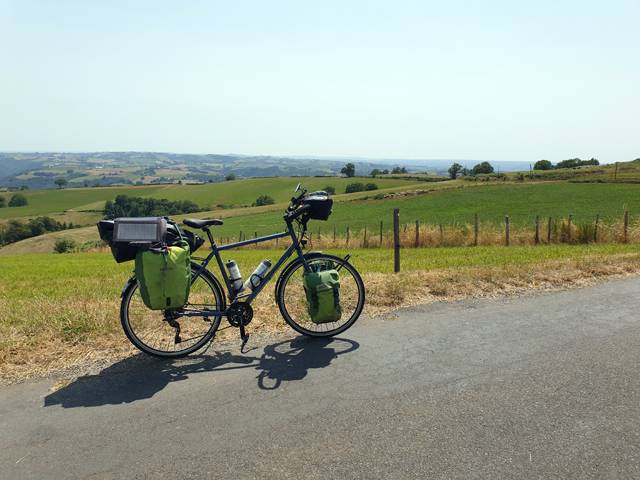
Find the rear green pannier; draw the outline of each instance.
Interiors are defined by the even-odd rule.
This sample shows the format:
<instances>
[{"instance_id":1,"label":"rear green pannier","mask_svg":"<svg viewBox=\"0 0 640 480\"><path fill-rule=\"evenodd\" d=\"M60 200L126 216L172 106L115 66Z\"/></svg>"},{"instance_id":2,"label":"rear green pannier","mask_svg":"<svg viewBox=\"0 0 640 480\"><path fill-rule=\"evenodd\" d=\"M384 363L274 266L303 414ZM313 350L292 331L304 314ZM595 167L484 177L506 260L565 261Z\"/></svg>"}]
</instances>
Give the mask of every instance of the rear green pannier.
<instances>
[{"instance_id":1,"label":"rear green pannier","mask_svg":"<svg viewBox=\"0 0 640 480\"><path fill-rule=\"evenodd\" d=\"M158 310L181 308L186 304L189 295L191 275L189 245L183 240L179 245L142 250L138 250L135 260L135 274L138 281L141 295L145 304L149 309Z\"/></svg>"},{"instance_id":2,"label":"rear green pannier","mask_svg":"<svg viewBox=\"0 0 640 480\"><path fill-rule=\"evenodd\" d=\"M303 275L303 283L308 303L308 311L312 321L317 324L333 322L340 320L342 313L340 303L340 280L339 273L334 269L330 269L317 272L308 272Z\"/></svg>"}]
</instances>

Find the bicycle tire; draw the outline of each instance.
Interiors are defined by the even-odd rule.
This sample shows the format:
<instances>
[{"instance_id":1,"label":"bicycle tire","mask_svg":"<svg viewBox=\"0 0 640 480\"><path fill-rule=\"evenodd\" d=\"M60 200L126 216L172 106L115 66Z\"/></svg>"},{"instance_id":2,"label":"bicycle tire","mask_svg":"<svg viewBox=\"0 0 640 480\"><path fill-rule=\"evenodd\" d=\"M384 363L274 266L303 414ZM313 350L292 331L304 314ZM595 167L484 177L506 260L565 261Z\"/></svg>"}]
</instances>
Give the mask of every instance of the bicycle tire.
<instances>
[{"instance_id":1,"label":"bicycle tire","mask_svg":"<svg viewBox=\"0 0 640 480\"><path fill-rule=\"evenodd\" d=\"M163 351L148 345L142 340L141 340L132 327L129 318L129 308L132 299L138 287L138 283L133 276L123 291L120 312L121 324L125 334L130 342L143 353L160 358L180 358L188 355L198 350L207 344L212 338L220 325L222 316L211 317L211 324L207 332L198 341L184 349L175 351ZM226 302L224 294L218 280L208 270L200 270L198 264L192 264L191 269L194 276L198 271L198 277L203 279L211 291L216 300L217 310L222 311L226 310ZM198 278L195 278L192 283L196 282Z\"/></svg>"},{"instance_id":2,"label":"bicycle tire","mask_svg":"<svg viewBox=\"0 0 640 480\"><path fill-rule=\"evenodd\" d=\"M314 253L310 253L305 255L306 262L326 259L340 265L348 271L354 278L358 291L358 300L354 310L349 319L338 327L324 331L318 331L307 328L294 320L287 309L285 295L288 282L296 271L303 266L302 260L298 258L290 263L283 271L277 281L275 291L276 301L282 316L288 325L301 334L312 337L329 337L337 335L345 331L353 325L360 316L364 307L366 294L364 284L358 271L347 261L342 258L330 254Z\"/></svg>"}]
</instances>

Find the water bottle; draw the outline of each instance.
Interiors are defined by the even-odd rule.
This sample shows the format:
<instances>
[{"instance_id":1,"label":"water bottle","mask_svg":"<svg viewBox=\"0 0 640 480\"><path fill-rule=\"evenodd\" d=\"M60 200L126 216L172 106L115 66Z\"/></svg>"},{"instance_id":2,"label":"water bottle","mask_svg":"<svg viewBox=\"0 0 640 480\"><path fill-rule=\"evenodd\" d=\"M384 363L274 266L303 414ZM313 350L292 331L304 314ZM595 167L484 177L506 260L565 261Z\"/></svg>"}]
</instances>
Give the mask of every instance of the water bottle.
<instances>
[{"instance_id":1,"label":"water bottle","mask_svg":"<svg viewBox=\"0 0 640 480\"><path fill-rule=\"evenodd\" d=\"M232 286L235 292L239 292L243 290L243 285L241 273L238 266L234 260L229 260L226 264L227 269L229 273L229 279Z\"/></svg>"},{"instance_id":2,"label":"water bottle","mask_svg":"<svg viewBox=\"0 0 640 480\"><path fill-rule=\"evenodd\" d=\"M272 264L270 260L264 259L259 265L243 285L243 289L249 289L253 290L259 286L262 282L264 278L265 273L268 271Z\"/></svg>"}]
</instances>

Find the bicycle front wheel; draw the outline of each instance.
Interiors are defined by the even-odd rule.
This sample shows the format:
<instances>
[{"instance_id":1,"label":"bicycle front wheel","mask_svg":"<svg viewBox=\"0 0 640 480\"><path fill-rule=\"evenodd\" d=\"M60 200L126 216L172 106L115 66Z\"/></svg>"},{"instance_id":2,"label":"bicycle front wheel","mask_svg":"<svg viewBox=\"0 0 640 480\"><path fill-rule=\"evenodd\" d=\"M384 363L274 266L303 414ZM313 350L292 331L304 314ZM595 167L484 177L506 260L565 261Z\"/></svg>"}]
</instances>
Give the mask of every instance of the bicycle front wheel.
<instances>
[{"instance_id":1,"label":"bicycle front wheel","mask_svg":"<svg viewBox=\"0 0 640 480\"><path fill-rule=\"evenodd\" d=\"M308 305L303 283L303 276L304 270L302 261L299 259L289 264L280 277L276 290L276 299L281 313L286 322L296 331L305 335L316 337L327 337L339 334L352 326L362 313L365 301L365 288L359 273L350 263L339 257L333 255L316 253L306 255L305 258L311 269L316 271L329 268L337 269L340 275L340 302L342 314L339 320L333 322L316 324L312 320L308 310Z\"/></svg>"},{"instance_id":2,"label":"bicycle front wheel","mask_svg":"<svg viewBox=\"0 0 640 480\"><path fill-rule=\"evenodd\" d=\"M145 353L158 357L169 358L179 358L194 352L203 347L214 335L221 322L221 316L207 316L206 311L222 311L225 307L225 299L220 287L215 278L205 270L198 272L192 267L192 281L188 302L183 308L170 312L151 310L146 307L142 299L137 281L131 281L123 292L120 314L123 330L132 344ZM198 313L198 316L184 316L183 313Z\"/></svg>"}]
</instances>

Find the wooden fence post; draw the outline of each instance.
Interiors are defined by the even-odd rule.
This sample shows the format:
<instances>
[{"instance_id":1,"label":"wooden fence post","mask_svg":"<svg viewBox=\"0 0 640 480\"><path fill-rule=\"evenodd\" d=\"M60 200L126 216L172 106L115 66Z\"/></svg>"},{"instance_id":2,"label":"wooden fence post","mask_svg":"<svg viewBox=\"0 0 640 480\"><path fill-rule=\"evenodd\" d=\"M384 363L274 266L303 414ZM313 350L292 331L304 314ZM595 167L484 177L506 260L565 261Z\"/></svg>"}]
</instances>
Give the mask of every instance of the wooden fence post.
<instances>
[{"instance_id":1,"label":"wooden fence post","mask_svg":"<svg viewBox=\"0 0 640 480\"><path fill-rule=\"evenodd\" d=\"M394 246L394 272L397 273L400 271L400 244L399 221L399 209L393 209L393 224Z\"/></svg>"},{"instance_id":2,"label":"wooden fence post","mask_svg":"<svg viewBox=\"0 0 640 480\"><path fill-rule=\"evenodd\" d=\"M535 243L537 246L540 242L540 226L539 217L540 216L536 215L535 220Z\"/></svg>"},{"instance_id":3,"label":"wooden fence post","mask_svg":"<svg viewBox=\"0 0 640 480\"><path fill-rule=\"evenodd\" d=\"M419 224L419 220L416 220L415 225L415 246L416 248L419 247L420 237Z\"/></svg>"},{"instance_id":4,"label":"wooden fence post","mask_svg":"<svg viewBox=\"0 0 640 480\"><path fill-rule=\"evenodd\" d=\"M475 213L474 216L474 246L478 246L479 227L478 220L478 213Z\"/></svg>"},{"instance_id":5,"label":"wooden fence post","mask_svg":"<svg viewBox=\"0 0 640 480\"><path fill-rule=\"evenodd\" d=\"M349 244L350 236L350 230L349 225L347 225L346 230L346 242L347 246Z\"/></svg>"},{"instance_id":6,"label":"wooden fence post","mask_svg":"<svg viewBox=\"0 0 640 480\"><path fill-rule=\"evenodd\" d=\"M383 244L383 222L381 219L380 224L379 240L379 244L381 248Z\"/></svg>"},{"instance_id":7,"label":"wooden fence post","mask_svg":"<svg viewBox=\"0 0 640 480\"><path fill-rule=\"evenodd\" d=\"M336 225L334 225L333 232L333 240L335 244L336 238Z\"/></svg>"},{"instance_id":8,"label":"wooden fence post","mask_svg":"<svg viewBox=\"0 0 640 480\"><path fill-rule=\"evenodd\" d=\"M365 224L364 231L363 246L364 248L368 248L367 237L367 228Z\"/></svg>"},{"instance_id":9,"label":"wooden fence post","mask_svg":"<svg viewBox=\"0 0 640 480\"><path fill-rule=\"evenodd\" d=\"M596 215L595 223L594 228L594 235L593 239L594 243L597 243L598 233L599 219L599 215Z\"/></svg>"},{"instance_id":10,"label":"wooden fence post","mask_svg":"<svg viewBox=\"0 0 640 480\"><path fill-rule=\"evenodd\" d=\"M444 233L443 224L440 223L439 226L440 244L441 247L444 243Z\"/></svg>"},{"instance_id":11,"label":"wooden fence post","mask_svg":"<svg viewBox=\"0 0 640 480\"><path fill-rule=\"evenodd\" d=\"M510 245L510 220L508 215L506 215L505 218L505 245L508 246Z\"/></svg>"},{"instance_id":12,"label":"wooden fence post","mask_svg":"<svg viewBox=\"0 0 640 480\"><path fill-rule=\"evenodd\" d=\"M568 219L568 243L571 243L572 241L572 214L569 214Z\"/></svg>"},{"instance_id":13,"label":"wooden fence post","mask_svg":"<svg viewBox=\"0 0 640 480\"><path fill-rule=\"evenodd\" d=\"M237 241L242 241L243 232L241 230L239 233L239 240Z\"/></svg>"},{"instance_id":14,"label":"wooden fence post","mask_svg":"<svg viewBox=\"0 0 640 480\"><path fill-rule=\"evenodd\" d=\"M624 243L628 243L628 233L629 217L628 210L625 209L624 214L624 218L623 222L624 226Z\"/></svg>"},{"instance_id":15,"label":"wooden fence post","mask_svg":"<svg viewBox=\"0 0 640 480\"><path fill-rule=\"evenodd\" d=\"M549 217L548 220L547 240L547 243L550 244L552 235L551 233L552 229L552 217Z\"/></svg>"}]
</instances>

